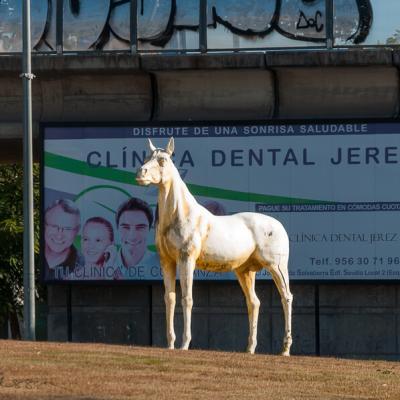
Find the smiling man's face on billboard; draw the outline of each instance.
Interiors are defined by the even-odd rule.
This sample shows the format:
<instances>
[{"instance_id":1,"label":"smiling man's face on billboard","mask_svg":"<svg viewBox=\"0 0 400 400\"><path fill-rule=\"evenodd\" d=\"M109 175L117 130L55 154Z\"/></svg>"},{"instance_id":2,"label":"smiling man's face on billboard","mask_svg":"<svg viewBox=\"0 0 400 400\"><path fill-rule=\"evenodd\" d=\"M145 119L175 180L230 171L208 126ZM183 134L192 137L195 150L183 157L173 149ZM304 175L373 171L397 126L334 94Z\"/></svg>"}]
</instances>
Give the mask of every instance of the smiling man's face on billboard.
<instances>
[{"instance_id":1,"label":"smiling man's face on billboard","mask_svg":"<svg viewBox=\"0 0 400 400\"><path fill-rule=\"evenodd\" d=\"M122 213L120 217L118 229L119 231L121 242L121 249L124 261L127 266L134 266L141 260L146 250L147 238L149 230L149 222L145 213L139 210L130 210Z\"/></svg>"}]
</instances>

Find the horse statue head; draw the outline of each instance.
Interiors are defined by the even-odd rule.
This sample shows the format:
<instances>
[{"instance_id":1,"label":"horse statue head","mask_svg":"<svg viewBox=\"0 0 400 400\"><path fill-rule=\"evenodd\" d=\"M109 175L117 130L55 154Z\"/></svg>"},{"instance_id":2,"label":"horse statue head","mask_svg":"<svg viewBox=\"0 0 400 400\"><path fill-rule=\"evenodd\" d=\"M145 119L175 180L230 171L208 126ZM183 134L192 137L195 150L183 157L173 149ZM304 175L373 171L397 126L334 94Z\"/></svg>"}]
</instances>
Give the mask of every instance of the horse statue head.
<instances>
[{"instance_id":1,"label":"horse statue head","mask_svg":"<svg viewBox=\"0 0 400 400\"><path fill-rule=\"evenodd\" d=\"M160 185L161 184L166 184L171 181L175 172L177 171L171 158L174 150L174 139L171 137L165 150L161 148L156 148L149 138L149 146L151 151L150 155L139 169L136 176L136 179L139 184L146 186L150 184Z\"/></svg>"}]
</instances>

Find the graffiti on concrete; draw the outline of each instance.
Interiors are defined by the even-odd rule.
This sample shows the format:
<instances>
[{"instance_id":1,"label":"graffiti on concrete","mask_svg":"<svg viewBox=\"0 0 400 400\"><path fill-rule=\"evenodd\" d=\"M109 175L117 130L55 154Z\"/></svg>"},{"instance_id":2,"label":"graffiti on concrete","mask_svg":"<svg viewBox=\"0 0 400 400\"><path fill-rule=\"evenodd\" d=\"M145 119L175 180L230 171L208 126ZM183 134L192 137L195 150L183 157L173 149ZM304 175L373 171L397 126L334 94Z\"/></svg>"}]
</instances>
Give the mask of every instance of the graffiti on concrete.
<instances>
[{"instance_id":1,"label":"graffiti on concrete","mask_svg":"<svg viewBox=\"0 0 400 400\"><path fill-rule=\"evenodd\" d=\"M225 26L231 32L238 35L263 38L275 31L287 38L294 40L298 40L312 42L326 42L325 23L325 0L319 0L312 1L304 0L278 0L267 2L260 0L240 3L234 0L223 1L219 0L211 0L212 16L214 27L218 24ZM318 14L318 26L320 29L316 30L314 24L309 24L307 28L303 21L310 21ZM251 3L252 7L247 6ZM297 27L300 23L301 28Z\"/></svg>"},{"instance_id":2,"label":"graffiti on concrete","mask_svg":"<svg viewBox=\"0 0 400 400\"><path fill-rule=\"evenodd\" d=\"M34 0L32 4L32 45L36 51L54 51L56 47L56 24L63 23L63 51L129 49L131 38L131 0L63 0L63 21L57 21L57 0ZM256 41L274 33L291 40L313 43L327 43L326 0L207 0L207 32L222 27L233 36L249 38ZM182 31L198 32L200 23L200 0L137 0L137 41L156 48L165 48L177 32ZM373 0L339 0L334 3L334 14L335 33L347 44L361 44L366 40L370 32L373 20ZM0 52L17 52L22 50L22 0L0 0Z\"/></svg>"},{"instance_id":3,"label":"graffiti on concrete","mask_svg":"<svg viewBox=\"0 0 400 400\"><path fill-rule=\"evenodd\" d=\"M0 52L15 51L22 51L22 0L0 0ZM32 2L31 9L32 22L31 26L32 38L32 43L38 44L44 36L48 34L49 28L49 22L51 18L51 2L47 0L39 0Z\"/></svg>"},{"instance_id":4,"label":"graffiti on concrete","mask_svg":"<svg viewBox=\"0 0 400 400\"><path fill-rule=\"evenodd\" d=\"M319 20L322 19L322 14L320 11L316 11L315 16L314 18L307 18L303 11L300 11L300 14L299 19L296 25L296 29L302 29L315 28L316 32L320 32L324 29L324 24Z\"/></svg>"},{"instance_id":5,"label":"graffiti on concrete","mask_svg":"<svg viewBox=\"0 0 400 400\"><path fill-rule=\"evenodd\" d=\"M359 0L355 3L347 0L335 0L334 7L334 22L335 28L334 30L335 38L343 44L350 42L354 44L361 44L365 42L371 30L373 19L373 7L370 0ZM358 16L357 24L354 23L354 16L357 12ZM371 0L376 3L378 0Z\"/></svg>"}]
</instances>

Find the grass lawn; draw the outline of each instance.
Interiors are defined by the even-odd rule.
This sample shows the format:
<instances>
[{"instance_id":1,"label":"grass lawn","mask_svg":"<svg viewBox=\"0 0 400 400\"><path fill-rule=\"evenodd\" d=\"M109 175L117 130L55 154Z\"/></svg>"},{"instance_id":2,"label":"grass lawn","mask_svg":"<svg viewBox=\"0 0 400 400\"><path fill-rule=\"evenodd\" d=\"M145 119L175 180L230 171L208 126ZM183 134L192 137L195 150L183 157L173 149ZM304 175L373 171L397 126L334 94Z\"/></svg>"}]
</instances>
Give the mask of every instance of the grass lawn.
<instances>
[{"instance_id":1,"label":"grass lawn","mask_svg":"<svg viewBox=\"0 0 400 400\"><path fill-rule=\"evenodd\" d=\"M297 399L400 399L400 362L348 360L344 359L295 356L288 358L278 356L193 350L187 351L170 351L165 349L95 344L75 344L36 342L22 342L3 340L0 344L0 399L182 399L272 399L276 400Z\"/></svg>"}]
</instances>

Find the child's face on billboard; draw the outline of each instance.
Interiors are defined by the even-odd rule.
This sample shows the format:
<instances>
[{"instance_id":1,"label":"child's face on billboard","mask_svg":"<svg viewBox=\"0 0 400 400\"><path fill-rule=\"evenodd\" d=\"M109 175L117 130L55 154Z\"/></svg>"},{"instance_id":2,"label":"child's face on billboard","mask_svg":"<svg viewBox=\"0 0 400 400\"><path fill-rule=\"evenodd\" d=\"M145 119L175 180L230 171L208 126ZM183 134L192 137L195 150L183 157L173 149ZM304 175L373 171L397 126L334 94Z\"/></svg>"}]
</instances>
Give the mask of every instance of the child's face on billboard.
<instances>
[{"instance_id":1,"label":"child's face on billboard","mask_svg":"<svg viewBox=\"0 0 400 400\"><path fill-rule=\"evenodd\" d=\"M110 234L107 228L104 224L98 223L88 222L83 229L81 242L82 244L82 252L86 263L96 264L97 263L104 260L104 254L106 250L112 243L110 238Z\"/></svg>"}]
</instances>

